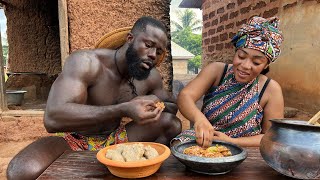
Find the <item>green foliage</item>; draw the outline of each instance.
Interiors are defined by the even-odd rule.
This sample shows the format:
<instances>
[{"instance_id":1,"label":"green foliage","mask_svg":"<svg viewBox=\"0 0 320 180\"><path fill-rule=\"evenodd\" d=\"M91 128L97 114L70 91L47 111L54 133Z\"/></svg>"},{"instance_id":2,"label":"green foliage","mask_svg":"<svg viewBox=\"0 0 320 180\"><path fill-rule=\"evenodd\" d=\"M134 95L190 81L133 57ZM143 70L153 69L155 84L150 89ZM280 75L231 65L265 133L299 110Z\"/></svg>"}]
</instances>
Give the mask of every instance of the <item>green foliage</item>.
<instances>
[{"instance_id":1,"label":"green foliage","mask_svg":"<svg viewBox=\"0 0 320 180\"><path fill-rule=\"evenodd\" d=\"M4 63L3 61L5 67L7 65L8 57L8 46L4 46L2 47L3 55L3 59Z\"/></svg>"},{"instance_id":2,"label":"green foliage","mask_svg":"<svg viewBox=\"0 0 320 180\"><path fill-rule=\"evenodd\" d=\"M198 55L196 56L192 59L188 61L188 69L191 70L197 74L198 72L198 70L201 66L201 55Z\"/></svg>"},{"instance_id":3,"label":"green foliage","mask_svg":"<svg viewBox=\"0 0 320 180\"><path fill-rule=\"evenodd\" d=\"M202 35L200 34L194 34L192 33L190 28L186 28L172 35L172 41L176 43L190 52L195 55L201 55L202 51Z\"/></svg>"},{"instance_id":4,"label":"green foliage","mask_svg":"<svg viewBox=\"0 0 320 180\"><path fill-rule=\"evenodd\" d=\"M172 26L173 24L173 29L175 29L172 33L172 41L176 43L190 52L196 56L192 59L188 61L188 69L193 71L198 74L198 69L201 65L202 43L202 35L200 34L195 34L194 32L201 30L202 26L202 22L196 18L196 16L195 12L189 9L185 9L187 10L181 10L176 12L179 22L171 21Z\"/></svg>"}]
</instances>

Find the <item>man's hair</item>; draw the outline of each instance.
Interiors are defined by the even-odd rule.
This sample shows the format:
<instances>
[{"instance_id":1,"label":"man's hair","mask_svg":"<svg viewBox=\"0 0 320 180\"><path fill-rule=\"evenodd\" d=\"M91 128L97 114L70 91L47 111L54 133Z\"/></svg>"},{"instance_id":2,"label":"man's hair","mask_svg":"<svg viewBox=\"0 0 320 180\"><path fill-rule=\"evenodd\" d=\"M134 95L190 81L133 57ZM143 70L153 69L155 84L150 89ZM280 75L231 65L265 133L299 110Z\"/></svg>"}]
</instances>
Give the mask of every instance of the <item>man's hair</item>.
<instances>
[{"instance_id":1,"label":"man's hair","mask_svg":"<svg viewBox=\"0 0 320 180\"><path fill-rule=\"evenodd\" d=\"M164 32L166 35L166 29L163 23L158 20L148 16L144 16L140 18L135 22L131 31L135 36L141 32L145 32L146 28L147 24L148 25L158 28Z\"/></svg>"}]
</instances>

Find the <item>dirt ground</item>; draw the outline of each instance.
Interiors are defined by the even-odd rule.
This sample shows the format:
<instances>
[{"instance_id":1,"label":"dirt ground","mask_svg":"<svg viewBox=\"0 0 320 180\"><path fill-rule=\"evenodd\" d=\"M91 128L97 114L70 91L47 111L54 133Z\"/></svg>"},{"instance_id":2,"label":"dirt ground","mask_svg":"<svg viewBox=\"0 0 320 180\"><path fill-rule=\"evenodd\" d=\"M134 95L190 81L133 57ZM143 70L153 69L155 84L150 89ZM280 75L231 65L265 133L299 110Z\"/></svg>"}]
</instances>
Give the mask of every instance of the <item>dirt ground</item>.
<instances>
[{"instance_id":1,"label":"dirt ground","mask_svg":"<svg viewBox=\"0 0 320 180\"><path fill-rule=\"evenodd\" d=\"M2 113L0 123L0 180L6 179L6 172L7 166L11 159L15 155L22 149L40 137L50 135L45 130L43 126L43 111L40 109L44 109L44 105L41 103L41 108L23 111L10 111L10 113ZM311 119L312 115L306 112L303 112L293 108L294 109L289 109L290 113L296 114L291 118L305 120ZM175 76L175 80L180 80L184 85L194 77L194 74L189 76ZM189 128L189 123L178 111L178 116L182 121L183 126L183 130ZM197 106L201 107L201 101L197 101Z\"/></svg>"}]
</instances>

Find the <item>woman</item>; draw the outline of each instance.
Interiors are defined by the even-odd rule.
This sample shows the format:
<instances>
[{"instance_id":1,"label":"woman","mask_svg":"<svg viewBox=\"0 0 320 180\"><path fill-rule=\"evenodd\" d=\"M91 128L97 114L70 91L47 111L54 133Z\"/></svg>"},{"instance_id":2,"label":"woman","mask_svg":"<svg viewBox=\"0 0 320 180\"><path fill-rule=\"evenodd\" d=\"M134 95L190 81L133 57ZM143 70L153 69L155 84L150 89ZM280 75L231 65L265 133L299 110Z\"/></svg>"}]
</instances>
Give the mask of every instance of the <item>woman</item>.
<instances>
[{"instance_id":1,"label":"woman","mask_svg":"<svg viewBox=\"0 0 320 180\"><path fill-rule=\"evenodd\" d=\"M197 144L204 147L210 146L213 140L218 140L230 142L242 146L259 146L262 136L271 127L270 119L283 118L284 104L281 87L276 81L268 79L262 72L268 70L269 64L275 61L280 54L280 46L283 38L278 28L279 19L275 18L266 19L259 17L252 17L247 23L242 26L232 41L236 48L236 52L233 60L233 64L226 64L218 62L212 63L206 66L195 79L190 82L180 93L178 97L178 106L181 113L194 124L194 128L185 131L172 140L173 144L179 141L186 141L196 139ZM204 94L203 106L201 112L196 106L195 102L199 100Z\"/></svg>"}]
</instances>

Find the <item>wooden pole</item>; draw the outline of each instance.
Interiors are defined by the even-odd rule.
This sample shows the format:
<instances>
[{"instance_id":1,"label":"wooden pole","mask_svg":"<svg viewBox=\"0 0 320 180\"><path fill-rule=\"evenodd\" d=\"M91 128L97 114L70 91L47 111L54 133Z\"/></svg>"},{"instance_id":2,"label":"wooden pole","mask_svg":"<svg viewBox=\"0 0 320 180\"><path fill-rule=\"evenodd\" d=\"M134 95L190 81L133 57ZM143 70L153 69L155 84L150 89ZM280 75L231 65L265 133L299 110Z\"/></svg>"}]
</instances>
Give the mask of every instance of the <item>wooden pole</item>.
<instances>
[{"instance_id":1,"label":"wooden pole","mask_svg":"<svg viewBox=\"0 0 320 180\"><path fill-rule=\"evenodd\" d=\"M59 23L60 40L61 58L61 63L62 69L66 59L70 52L69 51L69 40L68 23L67 4L67 0L58 0L58 5Z\"/></svg>"},{"instance_id":2,"label":"wooden pole","mask_svg":"<svg viewBox=\"0 0 320 180\"><path fill-rule=\"evenodd\" d=\"M2 112L6 110L8 110L7 105L6 90L5 83L4 66L3 57L2 44L1 39L2 41L1 34L1 30L0 32L0 77L1 75L0 80L0 111Z\"/></svg>"}]
</instances>

